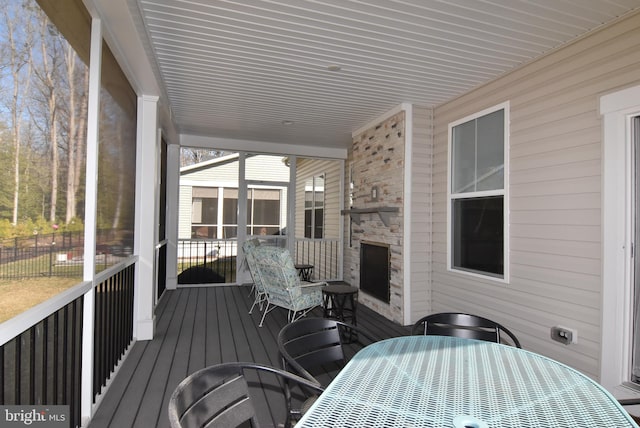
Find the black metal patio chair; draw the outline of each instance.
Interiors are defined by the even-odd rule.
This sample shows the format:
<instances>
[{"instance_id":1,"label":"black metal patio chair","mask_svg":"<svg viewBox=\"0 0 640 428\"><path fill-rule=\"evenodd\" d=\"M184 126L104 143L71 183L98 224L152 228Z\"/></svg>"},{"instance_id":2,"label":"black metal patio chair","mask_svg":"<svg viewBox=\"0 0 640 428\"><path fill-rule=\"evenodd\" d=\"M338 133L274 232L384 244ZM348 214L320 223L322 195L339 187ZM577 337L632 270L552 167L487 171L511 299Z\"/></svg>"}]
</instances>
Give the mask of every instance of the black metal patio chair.
<instances>
[{"instance_id":1,"label":"black metal patio chair","mask_svg":"<svg viewBox=\"0 0 640 428\"><path fill-rule=\"evenodd\" d=\"M260 385L270 390L279 389L285 397L286 407L292 401L286 396L289 390L282 387L281 381L302 385L306 389L319 395L324 389L317 383L274 367L254 363L238 362L233 362L209 366L190 375L181 382L174 391L170 399L168 409L169 420L172 428L229 428L241 426L260 427L260 422L250 394L250 385L245 376L245 371L250 370L273 375L277 380L275 384L266 382L265 376L260 377ZM285 424L289 424L289 418L291 413L287 407Z\"/></svg>"},{"instance_id":2,"label":"black metal patio chair","mask_svg":"<svg viewBox=\"0 0 640 428\"><path fill-rule=\"evenodd\" d=\"M310 317L295 321L287 325L280 330L277 341L283 369L295 372L311 381L324 385L328 384L334 375L346 364L349 355L366 345L378 340L363 330L347 323L332 319ZM288 406L291 412L291 421L300 416L312 403L316 397L312 396L310 400L304 401L300 409L294 409L292 405ZM288 382L285 387L289 388Z\"/></svg>"},{"instance_id":3,"label":"black metal patio chair","mask_svg":"<svg viewBox=\"0 0 640 428\"><path fill-rule=\"evenodd\" d=\"M499 343L506 343L521 348L521 344L515 335L505 327L498 323L489 319L480 316L462 313L446 312L427 315L416 322L412 327L412 334L437 335L450 336L488 341Z\"/></svg>"}]
</instances>

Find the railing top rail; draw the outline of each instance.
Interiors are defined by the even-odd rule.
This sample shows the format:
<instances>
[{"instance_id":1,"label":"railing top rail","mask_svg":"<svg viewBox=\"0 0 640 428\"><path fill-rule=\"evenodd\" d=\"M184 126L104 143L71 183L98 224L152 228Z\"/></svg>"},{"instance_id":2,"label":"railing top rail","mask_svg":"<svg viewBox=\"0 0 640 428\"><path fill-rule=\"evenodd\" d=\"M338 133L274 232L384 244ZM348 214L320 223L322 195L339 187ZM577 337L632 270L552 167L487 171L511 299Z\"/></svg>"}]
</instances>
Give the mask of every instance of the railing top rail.
<instances>
[{"instance_id":1,"label":"railing top rail","mask_svg":"<svg viewBox=\"0 0 640 428\"><path fill-rule=\"evenodd\" d=\"M84 294L93 288L91 281L86 281L70 288L10 319L0 324L0 347L21 334L33 326Z\"/></svg>"},{"instance_id":2,"label":"railing top rail","mask_svg":"<svg viewBox=\"0 0 640 428\"><path fill-rule=\"evenodd\" d=\"M127 259L102 271L95 275L94 282L86 281L72 287L35 306L16 316L0 324L0 347L41 321L92 289L93 284L98 284L135 263L137 262L138 256L132 256Z\"/></svg>"},{"instance_id":3,"label":"railing top rail","mask_svg":"<svg viewBox=\"0 0 640 428\"><path fill-rule=\"evenodd\" d=\"M98 273L94 277L94 283L99 284L117 273L125 269L131 265L137 262L139 256L135 255L134 256L130 256L126 259Z\"/></svg>"}]
</instances>

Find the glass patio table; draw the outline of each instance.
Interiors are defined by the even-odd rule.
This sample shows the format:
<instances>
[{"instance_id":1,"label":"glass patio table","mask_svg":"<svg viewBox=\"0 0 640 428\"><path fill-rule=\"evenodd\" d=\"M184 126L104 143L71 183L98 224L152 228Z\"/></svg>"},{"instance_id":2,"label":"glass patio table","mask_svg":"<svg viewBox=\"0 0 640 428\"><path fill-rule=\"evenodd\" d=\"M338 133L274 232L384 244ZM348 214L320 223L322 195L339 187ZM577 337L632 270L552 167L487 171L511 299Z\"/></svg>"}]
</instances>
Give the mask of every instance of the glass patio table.
<instances>
[{"instance_id":1,"label":"glass patio table","mask_svg":"<svg viewBox=\"0 0 640 428\"><path fill-rule=\"evenodd\" d=\"M615 398L596 382L574 369L546 357L518 348L489 342L440 336L406 336L377 342L359 351L341 371L301 419L295 427L441 427L464 428L525 427L639 427Z\"/></svg>"}]
</instances>

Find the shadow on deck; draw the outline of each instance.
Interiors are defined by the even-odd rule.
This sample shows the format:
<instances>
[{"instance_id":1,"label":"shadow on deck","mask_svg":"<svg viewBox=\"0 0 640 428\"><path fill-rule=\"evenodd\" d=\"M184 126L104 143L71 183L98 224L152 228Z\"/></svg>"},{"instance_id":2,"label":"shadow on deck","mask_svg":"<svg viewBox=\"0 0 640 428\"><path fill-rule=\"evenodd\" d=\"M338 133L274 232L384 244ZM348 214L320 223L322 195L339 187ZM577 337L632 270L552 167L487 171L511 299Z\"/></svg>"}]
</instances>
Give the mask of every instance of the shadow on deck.
<instances>
[{"instance_id":1,"label":"shadow on deck","mask_svg":"<svg viewBox=\"0 0 640 428\"><path fill-rule=\"evenodd\" d=\"M280 367L276 341L279 330L286 324L286 311L279 308L268 314L263 327L259 329L260 311L247 314L253 300L249 296L249 286L220 286L169 290L165 292L156 310L156 335L152 341L136 342L101 403L88 428L123 427L168 428L167 408L169 398L177 384L189 374L201 368L222 362L239 361L251 361ZM399 326L360 304L358 308L358 325L380 339L409 334L408 327ZM263 401L256 403L263 426L276 426L284 420L284 403L274 402L273 397L265 396ZM317 307L309 316L322 316L322 311Z\"/></svg>"}]
</instances>

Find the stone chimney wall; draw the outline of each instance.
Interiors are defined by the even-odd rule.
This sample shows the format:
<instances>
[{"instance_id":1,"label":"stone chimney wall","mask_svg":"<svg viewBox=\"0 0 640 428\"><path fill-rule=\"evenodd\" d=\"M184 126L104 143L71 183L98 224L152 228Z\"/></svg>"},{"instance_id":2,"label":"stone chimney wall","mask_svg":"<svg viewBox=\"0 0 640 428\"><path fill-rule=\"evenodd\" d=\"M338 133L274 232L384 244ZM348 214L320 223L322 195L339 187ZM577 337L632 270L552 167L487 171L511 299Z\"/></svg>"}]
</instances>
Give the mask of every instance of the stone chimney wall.
<instances>
[{"instance_id":1,"label":"stone chimney wall","mask_svg":"<svg viewBox=\"0 0 640 428\"><path fill-rule=\"evenodd\" d=\"M346 228L345 251L346 259L345 280L354 286L360 287L360 245L362 241L387 244L390 248L390 304L385 303L364 293L359 293L359 301L386 317L402 324L403 316L403 227L405 132L405 112L402 111L354 137L353 144L348 156L346 172L347 191L352 186L351 195L347 194L345 209L360 208L398 207L399 211L391 215L389 227L384 224L377 213L361 214L359 226L345 214ZM377 200L373 199L372 191L375 187L377 191Z\"/></svg>"}]
</instances>

